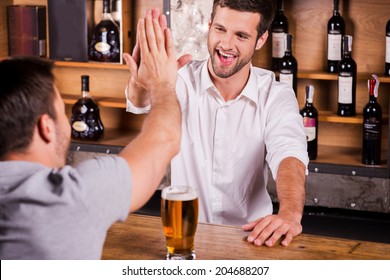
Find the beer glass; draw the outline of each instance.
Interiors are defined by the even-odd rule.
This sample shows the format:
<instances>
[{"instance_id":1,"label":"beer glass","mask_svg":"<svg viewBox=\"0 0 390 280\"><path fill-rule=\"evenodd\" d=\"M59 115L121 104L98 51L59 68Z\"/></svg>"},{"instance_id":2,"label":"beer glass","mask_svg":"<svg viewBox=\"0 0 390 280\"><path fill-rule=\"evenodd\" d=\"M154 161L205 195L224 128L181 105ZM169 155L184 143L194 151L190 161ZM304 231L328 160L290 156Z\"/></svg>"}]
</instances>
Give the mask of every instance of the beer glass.
<instances>
[{"instance_id":1,"label":"beer glass","mask_svg":"<svg viewBox=\"0 0 390 280\"><path fill-rule=\"evenodd\" d=\"M162 189L161 200L161 214L164 234L166 238L166 247L167 249L166 260L192 260L196 258L194 247L194 240L198 219L198 196L195 188L188 186L170 186Z\"/></svg>"}]
</instances>

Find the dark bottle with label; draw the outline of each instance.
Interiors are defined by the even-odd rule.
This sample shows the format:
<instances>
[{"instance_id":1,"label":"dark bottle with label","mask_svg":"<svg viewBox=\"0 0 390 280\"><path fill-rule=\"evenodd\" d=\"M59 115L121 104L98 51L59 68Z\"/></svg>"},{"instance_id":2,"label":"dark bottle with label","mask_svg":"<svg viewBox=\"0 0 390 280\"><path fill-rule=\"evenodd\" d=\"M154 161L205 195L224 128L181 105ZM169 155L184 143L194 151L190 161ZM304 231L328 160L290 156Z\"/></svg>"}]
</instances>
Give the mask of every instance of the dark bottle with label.
<instances>
[{"instance_id":1,"label":"dark bottle with label","mask_svg":"<svg viewBox=\"0 0 390 280\"><path fill-rule=\"evenodd\" d=\"M338 63L340 62L342 55L342 38L344 34L345 30L345 24L343 19L340 15L339 8L339 0L334 0L334 4L333 13L332 17L328 20L327 31L328 36L327 41L327 71L331 73L337 73L338 69Z\"/></svg>"},{"instance_id":2,"label":"dark bottle with label","mask_svg":"<svg viewBox=\"0 0 390 280\"><path fill-rule=\"evenodd\" d=\"M356 116L356 84L357 66L351 55L352 49L352 36L346 34L343 38L343 57L339 64L338 71L338 109L337 114L341 116Z\"/></svg>"},{"instance_id":3,"label":"dark bottle with label","mask_svg":"<svg viewBox=\"0 0 390 280\"><path fill-rule=\"evenodd\" d=\"M96 141L102 139L104 135L104 127L100 117L100 113L99 108L93 100L89 94L89 76L85 75L81 76L82 86L82 97L74 104L72 108L71 125L71 135L73 139L82 140L89 140Z\"/></svg>"},{"instance_id":4,"label":"dark bottle with label","mask_svg":"<svg viewBox=\"0 0 390 280\"><path fill-rule=\"evenodd\" d=\"M308 85L306 88L306 102L304 107L299 111L303 118L304 128L306 136L307 142L307 147L308 155L310 160L314 160L317 158L318 146L318 110L314 107L313 102L314 90L314 86Z\"/></svg>"},{"instance_id":5,"label":"dark bottle with label","mask_svg":"<svg viewBox=\"0 0 390 280\"><path fill-rule=\"evenodd\" d=\"M95 26L91 41L89 47L89 60L93 61L104 62L120 62L120 35L118 29L118 27L113 20L110 11L110 0L103 0L103 13L101 21Z\"/></svg>"},{"instance_id":6,"label":"dark bottle with label","mask_svg":"<svg viewBox=\"0 0 390 280\"><path fill-rule=\"evenodd\" d=\"M291 34L287 34L285 39L286 41L286 48L285 53L283 57L280 61L279 70L280 71L279 76L279 81L290 85L293 89L297 97L297 81L298 63L294 56L292 54L292 36Z\"/></svg>"},{"instance_id":7,"label":"dark bottle with label","mask_svg":"<svg viewBox=\"0 0 390 280\"><path fill-rule=\"evenodd\" d=\"M385 60L385 74L386 76L390 76L390 19L387 23L386 28L386 43Z\"/></svg>"},{"instance_id":8,"label":"dark bottle with label","mask_svg":"<svg viewBox=\"0 0 390 280\"><path fill-rule=\"evenodd\" d=\"M279 71L279 64L281 59L284 55L285 51L285 37L288 32L288 18L284 15L283 2L282 0L277 0L277 11L271 26L272 44L272 70Z\"/></svg>"},{"instance_id":9,"label":"dark bottle with label","mask_svg":"<svg viewBox=\"0 0 390 280\"><path fill-rule=\"evenodd\" d=\"M362 163L368 165L376 165L380 164L381 160L381 144L382 126L381 128L382 120L382 111L381 107L377 102L378 91L379 83L379 79L374 75L373 75L375 79L371 79L368 81L369 91L369 101L366 105L363 110L363 132L362 155Z\"/></svg>"}]
</instances>

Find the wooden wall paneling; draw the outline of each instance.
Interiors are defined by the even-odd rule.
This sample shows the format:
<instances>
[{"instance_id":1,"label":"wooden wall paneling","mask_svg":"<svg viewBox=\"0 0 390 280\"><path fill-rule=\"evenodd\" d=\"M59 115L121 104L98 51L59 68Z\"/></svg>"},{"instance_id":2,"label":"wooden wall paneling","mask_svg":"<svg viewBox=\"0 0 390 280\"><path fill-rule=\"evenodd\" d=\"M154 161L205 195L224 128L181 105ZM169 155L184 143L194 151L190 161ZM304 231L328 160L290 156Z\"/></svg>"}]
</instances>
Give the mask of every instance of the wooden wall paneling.
<instances>
[{"instance_id":1,"label":"wooden wall paneling","mask_svg":"<svg viewBox=\"0 0 390 280\"><path fill-rule=\"evenodd\" d=\"M7 6L9 5L13 5L13 1L11 0L2 0L0 3L0 59L4 58L8 56L8 46L7 19Z\"/></svg>"}]
</instances>

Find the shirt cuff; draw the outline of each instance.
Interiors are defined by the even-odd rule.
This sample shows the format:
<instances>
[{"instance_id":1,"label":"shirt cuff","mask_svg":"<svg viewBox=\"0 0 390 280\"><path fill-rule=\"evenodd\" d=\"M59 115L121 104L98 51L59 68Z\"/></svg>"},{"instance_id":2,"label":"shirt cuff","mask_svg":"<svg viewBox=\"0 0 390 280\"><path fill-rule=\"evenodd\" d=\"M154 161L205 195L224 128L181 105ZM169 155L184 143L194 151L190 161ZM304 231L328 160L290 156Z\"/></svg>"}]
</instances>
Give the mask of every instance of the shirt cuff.
<instances>
[{"instance_id":1,"label":"shirt cuff","mask_svg":"<svg viewBox=\"0 0 390 280\"><path fill-rule=\"evenodd\" d=\"M126 105L126 111L129 112L136 114L144 114L149 113L150 109L151 109L151 105L145 106L147 107L142 107L142 108L134 106L132 102L130 100L128 96L128 86L127 84L125 89Z\"/></svg>"}]
</instances>

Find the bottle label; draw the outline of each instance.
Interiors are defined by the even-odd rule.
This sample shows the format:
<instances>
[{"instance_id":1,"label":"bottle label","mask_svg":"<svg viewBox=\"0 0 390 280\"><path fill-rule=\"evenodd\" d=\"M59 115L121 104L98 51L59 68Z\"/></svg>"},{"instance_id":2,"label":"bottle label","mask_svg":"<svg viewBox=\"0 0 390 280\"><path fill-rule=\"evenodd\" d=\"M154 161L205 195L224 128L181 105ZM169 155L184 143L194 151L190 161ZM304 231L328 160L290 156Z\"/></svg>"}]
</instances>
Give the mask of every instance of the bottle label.
<instances>
[{"instance_id":1,"label":"bottle label","mask_svg":"<svg viewBox=\"0 0 390 280\"><path fill-rule=\"evenodd\" d=\"M364 129L364 133L366 136L370 136L372 139L376 139L381 137L381 123L375 118L369 118L365 120L363 128Z\"/></svg>"},{"instance_id":2,"label":"bottle label","mask_svg":"<svg viewBox=\"0 0 390 280\"><path fill-rule=\"evenodd\" d=\"M285 52L285 43L286 33L281 33L273 32L272 35L272 57L277 58L281 58L284 56Z\"/></svg>"},{"instance_id":3,"label":"bottle label","mask_svg":"<svg viewBox=\"0 0 390 280\"><path fill-rule=\"evenodd\" d=\"M340 34L328 34L328 60L336 61L340 61L341 59L341 51L342 39L342 35Z\"/></svg>"},{"instance_id":4,"label":"bottle label","mask_svg":"<svg viewBox=\"0 0 390 280\"><path fill-rule=\"evenodd\" d=\"M110 47L112 47L107 43L103 42L99 42L95 44L95 47L96 51L103 53L108 53L110 51Z\"/></svg>"},{"instance_id":5,"label":"bottle label","mask_svg":"<svg viewBox=\"0 0 390 280\"><path fill-rule=\"evenodd\" d=\"M339 76L338 79L338 103L345 104L352 104L352 91L353 77L349 77Z\"/></svg>"},{"instance_id":6,"label":"bottle label","mask_svg":"<svg viewBox=\"0 0 390 280\"><path fill-rule=\"evenodd\" d=\"M88 127L86 123L82 121L76 121L72 124L72 128L76 131L79 132L83 132L88 130Z\"/></svg>"},{"instance_id":7,"label":"bottle label","mask_svg":"<svg viewBox=\"0 0 390 280\"><path fill-rule=\"evenodd\" d=\"M386 36L386 56L385 61L386 63L390 63L390 36Z\"/></svg>"},{"instance_id":8,"label":"bottle label","mask_svg":"<svg viewBox=\"0 0 390 280\"><path fill-rule=\"evenodd\" d=\"M288 85L292 88L293 86L293 74L280 73L279 77L279 81Z\"/></svg>"},{"instance_id":9,"label":"bottle label","mask_svg":"<svg viewBox=\"0 0 390 280\"><path fill-rule=\"evenodd\" d=\"M311 141L315 140L316 136L316 119L314 118L305 117L303 118L304 126L304 130L306 135L306 139L308 142Z\"/></svg>"}]
</instances>

